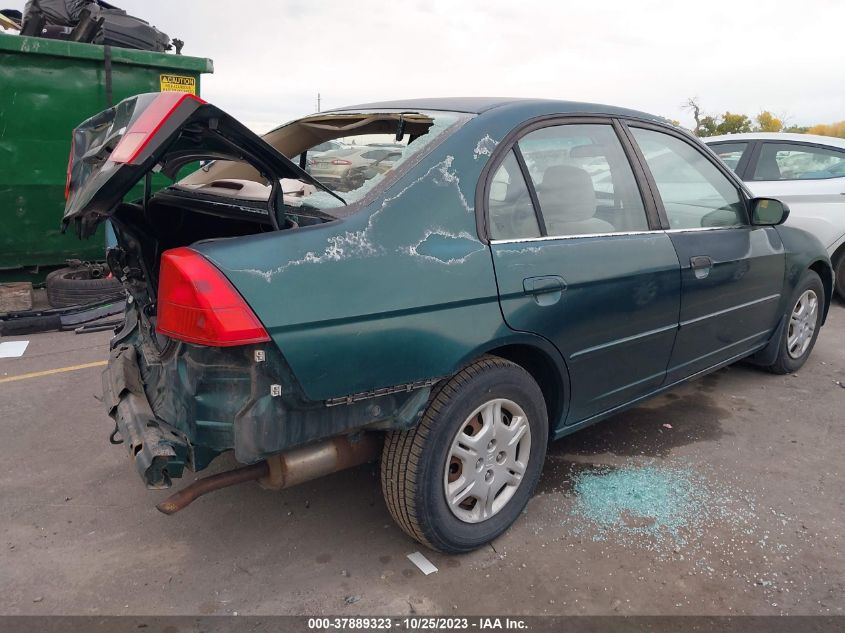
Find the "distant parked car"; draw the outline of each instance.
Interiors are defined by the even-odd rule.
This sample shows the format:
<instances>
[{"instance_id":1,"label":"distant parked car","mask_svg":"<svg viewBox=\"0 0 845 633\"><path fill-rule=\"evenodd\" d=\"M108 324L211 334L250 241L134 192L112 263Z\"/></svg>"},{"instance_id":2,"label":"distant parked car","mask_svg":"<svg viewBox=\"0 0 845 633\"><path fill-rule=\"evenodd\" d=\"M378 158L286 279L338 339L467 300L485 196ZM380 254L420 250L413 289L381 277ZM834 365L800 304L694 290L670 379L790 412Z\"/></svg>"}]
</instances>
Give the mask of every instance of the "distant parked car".
<instances>
[{"instance_id":1,"label":"distant parked car","mask_svg":"<svg viewBox=\"0 0 845 633\"><path fill-rule=\"evenodd\" d=\"M789 204L790 214L786 224L804 229L818 237L828 251L836 272L836 289L840 297L845 299L845 139L812 135L780 133L749 133L706 138L705 142L724 162L740 176L755 195L775 197Z\"/></svg>"},{"instance_id":2,"label":"distant parked car","mask_svg":"<svg viewBox=\"0 0 845 633\"><path fill-rule=\"evenodd\" d=\"M317 157L328 152L339 151L347 148L347 145L339 141L332 141L334 140L320 143L309 149L307 153L307 159L305 167L306 171L310 171L310 167L315 157ZM298 155L291 157L290 160L299 166L302 157L300 153Z\"/></svg>"},{"instance_id":3,"label":"distant parked car","mask_svg":"<svg viewBox=\"0 0 845 633\"><path fill-rule=\"evenodd\" d=\"M308 150L308 154L312 156L316 154L321 154L327 152L340 150L346 148L347 146L341 142L335 141L326 141L319 144Z\"/></svg>"},{"instance_id":4,"label":"distant parked car","mask_svg":"<svg viewBox=\"0 0 845 633\"><path fill-rule=\"evenodd\" d=\"M357 189L376 174L385 172L392 167L394 162L403 156L401 146L366 146L348 147L322 152L312 158L308 163L308 172L323 183L341 192Z\"/></svg>"},{"instance_id":5,"label":"distant parked car","mask_svg":"<svg viewBox=\"0 0 845 633\"><path fill-rule=\"evenodd\" d=\"M114 420L113 442L123 441L141 479L151 488L165 488L186 469L201 471L218 455L231 451L242 466L191 483L157 507L173 514L205 492L252 479L276 490L380 457L382 488L388 509L403 530L426 545L447 552L467 552L495 538L520 516L539 479L549 439L558 439L686 381L745 358L778 374L796 371L808 359L828 310L833 278L829 258L815 236L782 224L789 210L774 198L754 198L735 175L698 140L654 116L608 106L543 100L429 99L373 104L326 112L289 123L260 138L218 108L191 96L162 93L135 96L81 124L72 144L65 223L88 237L110 216L120 245L108 252L111 269L129 293L126 318L112 340L109 366L103 377L105 406ZM382 142L335 157L391 167L370 169L356 188L307 173L285 156L307 153L317 142L354 136L356 144ZM211 157L216 162L139 201L122 200L152 169L176 178L180 167Z\"/></svg>"}]
</instances>

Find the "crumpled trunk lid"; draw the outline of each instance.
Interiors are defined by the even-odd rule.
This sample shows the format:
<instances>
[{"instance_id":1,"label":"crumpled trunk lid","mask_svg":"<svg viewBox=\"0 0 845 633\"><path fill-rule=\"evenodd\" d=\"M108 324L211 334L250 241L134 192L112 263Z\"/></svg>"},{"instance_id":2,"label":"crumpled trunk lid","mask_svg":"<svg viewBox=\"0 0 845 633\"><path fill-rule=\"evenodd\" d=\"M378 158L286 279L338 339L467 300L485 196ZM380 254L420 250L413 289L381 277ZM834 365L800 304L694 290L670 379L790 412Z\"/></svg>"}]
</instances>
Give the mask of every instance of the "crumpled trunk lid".
<instances>
[{"instance_id":1,"label":"crumpled trunk lid","mask_svg":"<svg viewBox=\"0 0 845 633\"><path fill-rule=\"evenodd\" d=\"M174 179L181 168L190 163L205 160L241 160L250 163L268 181L290 178L309 183L325 191L324 186L245 126L218 108L191 94L166 92L141 94L127 99L87 120L74 130L68 166L64 227L75 221L79 237L90 237L99 222L112 214L125 195L150 172L160 172Z\"/></svg>"}]
</instances>

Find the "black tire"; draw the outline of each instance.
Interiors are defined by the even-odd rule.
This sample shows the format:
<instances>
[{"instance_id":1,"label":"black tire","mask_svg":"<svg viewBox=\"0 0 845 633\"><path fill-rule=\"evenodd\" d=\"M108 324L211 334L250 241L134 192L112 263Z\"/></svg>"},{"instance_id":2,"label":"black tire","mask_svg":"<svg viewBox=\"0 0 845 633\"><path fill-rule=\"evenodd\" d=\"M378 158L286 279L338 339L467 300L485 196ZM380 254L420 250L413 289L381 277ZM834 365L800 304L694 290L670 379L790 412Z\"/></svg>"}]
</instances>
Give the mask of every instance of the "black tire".
<instances>
[{"instance_id":1,"label":"black tire","mask_svg":"<svg viewBox=\"0 0 845 633\"><path fill-rule=\"evenodd\" d=\"M443 384L433 393L423 418L416 427L407 431L394 431L387 434L381 462L381 478L384 497L392 517L408 535L430 548L448 553L462 553L474 550L499 536L517 519L532 495L542 470L548 441L548 416L542 392L529 373L518 365L497 357L488 356L475 361ZM444 487L446 467L453 441L473 411L495 398L504 398L518 405L526 415L530 432L530 446L523 476L509 500L489 518L473 523L463 521L449 508Z\"/></svg>"},{"instance_id":2,"label":"black tire","mask_svg":"<svg viewBox=\"0 0 845 633\"><path fill-rule=\"evenodd\" d=\"M58 308L89 304L97 301L122 298L124 292L121 283L113 278L92 278L90 270L86 267L69 267L56 270L48 274L46 282L48 300L51 306Z\"/></svg>"},{"instance_id":3,"label":"black tire","mask_svg":"<svg viewBox=\"0 0 845 633\"><path fill-rule=\"evenodd\" d=\"M843 251L834 263L836 281L835 290L840 300L845 301L845 251Z\"/></svg>"},{"instance_id":4,"label":"black tire","mask_svg":"<svg viewBox=\"0 0 845 633\"><path fill-rule=\"evenodd\" d=\"M799 282L793 295L788 305L784 316L786 320L778 347L778 355L775 362L766 368L773 373L778 374L792 373L801 368L811 354L818 336L824 311L825 299L825 290L821 279L814 271L808 270L804 274ZM790 318L799 300L806 291L813 291L816 295L818 304L816 309L815 326L809 345L801 355L795 358L789 354L788 341L790 334Z\"/></svg>"}]
</instances>

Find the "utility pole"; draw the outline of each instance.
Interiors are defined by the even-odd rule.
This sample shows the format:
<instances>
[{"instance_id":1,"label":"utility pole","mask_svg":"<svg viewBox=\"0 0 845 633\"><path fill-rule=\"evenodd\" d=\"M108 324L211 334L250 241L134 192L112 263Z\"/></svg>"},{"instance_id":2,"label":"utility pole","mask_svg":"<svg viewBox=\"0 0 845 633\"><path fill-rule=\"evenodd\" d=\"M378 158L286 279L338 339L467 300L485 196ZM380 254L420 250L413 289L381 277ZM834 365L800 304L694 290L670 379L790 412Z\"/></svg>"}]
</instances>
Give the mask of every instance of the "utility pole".
<instances>
[{"instance_id":1,"label":"utility pole","mask_svg":"<svg viewBox=\"0 0 845 633\"><path fill-rule=\"evenodd\" d=\"M317 94L317 108L316 110L318 113L321 112L321 96L319 92Z\"/></svg>"}]
</instances>

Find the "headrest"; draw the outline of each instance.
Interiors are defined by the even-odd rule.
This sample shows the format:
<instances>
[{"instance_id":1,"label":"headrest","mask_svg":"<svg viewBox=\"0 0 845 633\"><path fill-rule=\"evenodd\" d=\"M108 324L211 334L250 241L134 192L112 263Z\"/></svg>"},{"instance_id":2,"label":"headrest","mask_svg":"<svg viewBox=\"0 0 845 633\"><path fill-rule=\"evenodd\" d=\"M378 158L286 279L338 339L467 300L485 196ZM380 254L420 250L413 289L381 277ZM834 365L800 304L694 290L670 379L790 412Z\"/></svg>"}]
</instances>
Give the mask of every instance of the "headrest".
<instances>
[{"instance_id":1,"label":"headrest","mask_svg":"<svg viewBox=\"0 0 845 633\"><path fill-rule=\"evenodd\" d=\"M596 198L591 177L585 170L569 165L556 165L546 169L541 185L537 187L540 204L547 226L556 222L572 222L584 220L594 217L596 209Z\"/></svg>"}]
</instances>

